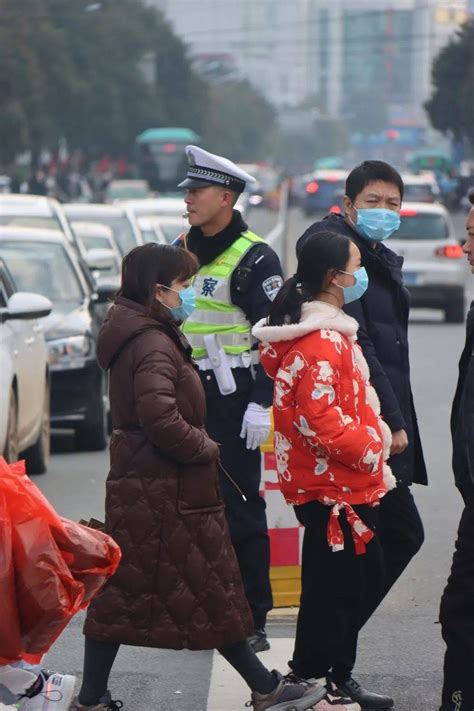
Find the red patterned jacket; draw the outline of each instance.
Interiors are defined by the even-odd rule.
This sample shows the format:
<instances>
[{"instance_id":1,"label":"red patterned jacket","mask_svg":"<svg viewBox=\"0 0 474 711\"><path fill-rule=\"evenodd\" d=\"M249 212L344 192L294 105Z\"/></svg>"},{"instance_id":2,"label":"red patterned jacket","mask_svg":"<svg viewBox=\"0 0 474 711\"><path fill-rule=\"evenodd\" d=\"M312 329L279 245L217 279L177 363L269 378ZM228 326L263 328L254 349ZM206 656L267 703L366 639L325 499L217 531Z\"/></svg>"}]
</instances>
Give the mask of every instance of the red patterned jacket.
<instances>
[{"instance_id":1,"label":"red patterned jacket","mask_svg":"<svg viewBox=\"0 0 474 711\"><path fill-rule=\"evenodd\" d=\"M339 510L344 507L352 529L357 551L363 552L372 535L354 512L352 505L363 504L376 505L387 490L396 484L387 463L391 441L390 430L380 417L380 404L374 389L370 384L368 367L361 350L356 342L357 322L342 311L327 303L317 301L304 304L300 323L280 326L267 326L264 319L253 328L253 335L260 340L261 361L267 373L274 381L273 413L274 417L274 441L278 475L282 492L288 504L302 504L315 499L333 508L328 529L328 541L335 551L344 547L338 519Z\"/></svg>"}]
</instances>

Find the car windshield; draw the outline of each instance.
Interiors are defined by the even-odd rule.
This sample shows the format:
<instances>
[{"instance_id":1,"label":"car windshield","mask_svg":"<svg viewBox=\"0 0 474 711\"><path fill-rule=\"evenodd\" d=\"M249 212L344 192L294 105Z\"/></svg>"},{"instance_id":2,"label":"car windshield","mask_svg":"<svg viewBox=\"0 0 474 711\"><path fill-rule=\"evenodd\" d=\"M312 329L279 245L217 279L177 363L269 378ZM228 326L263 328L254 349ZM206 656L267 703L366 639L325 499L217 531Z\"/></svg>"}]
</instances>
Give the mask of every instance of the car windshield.
<instances>
[{"instance_id":1,"label":"car windshield","mask_svg":"<svg viewBox=\"0 0 474 711\"><path fill-rule=\"evenodd\" d=\"M140 231L144 242L154 242L158 240L156 232L153 229L143 228L141 226Z\"/></svg>"},{"instance_id":2,"label":"car windshield","mask_svg":"<svg viewBox=\"0 0 474 711\"><path fill-rule=\"evenodd\" d=\"M95 249L112 249L109 241L106 237L102 237L93 235L85 235L81 236L79 233L79 239L83 244L86 250Z\"/></svg>"},{"instance_id":3,"label":"car windshield","mask_svg":"<svg viewBox=\"0 0 474 711\"><path fill-rule=\"evenodd\" d=\"M1 241L0 246L0 254L4 259L15 282L18 290L38 293L47 297L53 302L71 302L79 305L84 300L84 293L74 268L66 251L62 245L50 242L13 242Z\"/></svg>"},{"instance_id":4,"label":"car windshield","mask_svg":"<svg viewBox=\"0 0 474 711\"><path fill-rule=\"evenodd\" d=\"M183 226L182 220L172 221L159 220L160 227L163 232L168 243L172 243L181 233L188 231Z\"/></svg>"},{"instance_id":5,"label":"car windshield","mask_svg":"<svg viewBox=\"0 0 474 711\"><path fill-rule=\"evenodd\" d=\"M0 214L0 225L5 225L38 228L54 229L63 232L63 229L59 220L56 216L21 215L21 214L14 215L4 214Z\"/></svg>"},{"instance_id":6,"label":"car windshield","mask_svg":"<svg viewBox=\"0 0 474 711\"><path fill-rule=\"evenodd\" d=\"M120 200L133 199L148 198L149 192L147 185L110 185L106 192L107 198L110 200Z\"/></svg>"},{"instance_id":7,"label":"car windshield","mask_svg":"<svg viewBox=\"0 0 474 711\"><path fill-rule=\"evenodd\" d=\"M448 226L447 222L444 216L440 214L424 214L415 212L412 214L401 215L401 224L399 230L394 235L394 239L419 240L440 240L447 239L449 235Z\"/></svg>"},{"instance_id":8,"label":"car windshield","mask_svg":"<svg viewBox=\"0 0 474 711\"><path fill-rule=\"evenodd\" d=\"M126 216L91 213L92 214L81 214L80 218L68 216L71 220L78 219L89 220L92 222L105 225L111 228L115 242L122 256L124 256L133 248L137 246L131 223Z\"/></svg>"},{"instance_id":9,"label":"car windshield","mask_svg":"<svg viewBox=\"0 0 474 711\"><path fill-rule=\"evenodd\" d=\"M414 184L410 185L405 183L404 188L404 193L403 197L404 201L419 202L433 202L435 197L433 189L430 184Z\"/></svg>"}]
</instances>

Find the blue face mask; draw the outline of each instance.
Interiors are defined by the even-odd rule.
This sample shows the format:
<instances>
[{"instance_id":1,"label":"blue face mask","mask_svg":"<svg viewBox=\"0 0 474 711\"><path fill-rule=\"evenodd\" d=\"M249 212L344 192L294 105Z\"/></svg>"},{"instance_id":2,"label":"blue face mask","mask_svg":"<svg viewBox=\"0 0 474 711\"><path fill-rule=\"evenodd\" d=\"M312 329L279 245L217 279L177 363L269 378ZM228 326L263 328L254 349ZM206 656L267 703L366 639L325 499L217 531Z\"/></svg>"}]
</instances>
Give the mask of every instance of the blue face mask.
<instances>
[{"instance_id":1,"label":"blue face mask","mask_svg":"<svg viewBox=\"0 0 474 711\"><path fill-rule=\"evenodd\" d=\"M365 267L361 267L353 273L347 272L342 270L338 270L342 273L355 277L355 284L348 287L343 287L337 284L343 291L344 304L348 304L361 298L367 290L369 281Z\"/></svg>"},{"instance_id":2,"label":"blue face mask","mask_svg":"<svg viewBox=\"0 0 474 711\"><path fill-rule=\"evenodd\" d=\"M384 208L355 208L357 213L357 221L355 227L358 233L363 237L375 242L380 242L390 237L400 226L400 216L392 210Z\"/></svg>"},{"instance_id":3,"label":"blue face mask","mask_svg":"<svg viewBox=\"0 0 474 711\"><path fill-rule=\"evenodd\" d=\"M165 304L162 305L169 309L174 320L179 323L185 321L193 312L196 306L196 292L194 287L190 286L180 291L161 285L159 285L166 289L178 293L181 301L181 305L177 307L170 307Z\"/></svg>"}]
</instances>

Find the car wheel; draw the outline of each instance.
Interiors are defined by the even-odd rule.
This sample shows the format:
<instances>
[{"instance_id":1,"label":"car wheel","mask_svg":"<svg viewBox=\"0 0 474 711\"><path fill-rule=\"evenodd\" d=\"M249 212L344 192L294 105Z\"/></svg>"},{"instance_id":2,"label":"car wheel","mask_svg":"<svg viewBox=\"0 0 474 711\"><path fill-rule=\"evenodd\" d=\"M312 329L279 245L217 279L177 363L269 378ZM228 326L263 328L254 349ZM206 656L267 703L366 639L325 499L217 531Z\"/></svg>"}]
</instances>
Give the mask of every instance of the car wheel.
<instances>
[{"instance_id":1,"label":"car wheel","mask_svg":"<svg viewBox=\"0 0 474 711\"><path fill-rule=\"evenodd\" d=\"M464 323L465 314L464 301L460 301L448 304L445 309L445 321L448 323Z\"/></svg>"},{"instance_id":2,"label":"car wheel","mask_svg":"<svg viewBox=\"0 0 474 711\"><path fill-rule=\"evenodd\" d=\"M46 472L50 455L50 439L51 435L50 420L50 395L49 384L46 382L45 390L41 429L37 441L23 453L26 463L26 469L29 474L42 474Z\"/></svg>"},{"instance_id":3,"label":"car wheel","mask_svg":"<svg viewBox=\"0 0 474 711\"><path fill-rule=\"evenodd\" d=\"M18 427L18 414L17 397L14 389L12 387L10 394L8 413L7 433L4 452L4 456L7 462L11 463L18 460L19 454Z\"/></svg>"},{"instance_id":4,"label":"car wheel","mask_svg":"<svg viewBox=\"0 0 474 711\"><path fill-rule=\"evenodd\" d=\"M101 385L98 390L88 408L88 415L85 421L75 430L75 436L76 448L81 451L100 451L106 448L107 444L108 422L108 411L105 379L102 375L101 380Z\"/></svg>"}]
</instances>

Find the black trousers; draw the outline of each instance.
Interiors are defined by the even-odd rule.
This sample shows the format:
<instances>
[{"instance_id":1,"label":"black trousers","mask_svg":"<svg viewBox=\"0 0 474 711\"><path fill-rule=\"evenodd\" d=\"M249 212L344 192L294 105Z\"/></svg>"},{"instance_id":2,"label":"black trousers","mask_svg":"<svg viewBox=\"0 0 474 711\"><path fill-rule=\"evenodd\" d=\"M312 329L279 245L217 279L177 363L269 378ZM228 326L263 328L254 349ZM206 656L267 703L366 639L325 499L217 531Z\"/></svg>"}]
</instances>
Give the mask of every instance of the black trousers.
<instances>
[{"instance_id":1,"label":"black trousers","mask_svg":"<svg viewBox=\"0 0 474 711\"><path fill-rule=\"evenodd\" d=\"M107 691L109 678L115 659L120 647L119 643L100 641L85 637L85 644L83 679L78 701L83 705L90 706L98 704ZM271 672L267 670L251 648L248 642L244 641L224 646L218 650L225 659L230 663L246 682L251 690L264 694L270 693L279 683L277 677Z\"/></svg>"},{"instance_id":2,"label":"black trousers","mask_svg":"<svg viewBox=\"0 0 474 711\"><path fill-rule=\"evenodd\" d=\"M381 585L370 595L364 599L360 612L359 631L381 603L422 545L424 540L424 532L423 525L410 488L405 484L399 483L396 488L388 492L381 500L379 508L379 517L377 532L383 554L384 568L384 576ZM349 641L342 650L336 666L335 676L342 682L350 676L356 660L356 645Z\"/></svg>"},{"instance_id":3,"label":"black trousers","mask_svg":"<svg viewBox=\"0 0 474 711\"><path fill-rule=\"evenodd\" d=\"M443 638L446 644L446 650L444 662L444 681L442 694L443 708L447 711L472 711L474 707L474 498L472 494L466 501L459 525L450 575L442 597L440 609L440 619Z\"/></svg>"},{"instance_id":4,"label":"black trousers","mask_svg":"<svg viewBox=\"0 0 474 711\"><path fill-rule=\"evenodd\" d=\"M247 450L244 439L240 438L243 417L250 399L253 382L250 370L245 368L237 368L233 370L237 385L237 392L224 396L220 394L212 371L201 371L201 380L205 389L207 405L207 416L206 427L210 436L220 444L220 453L222 465L238 486L246 497L246 502L235 486L224 473L220 471L220 482L226 508L226 514L233 546L237 556L246 596L253 614L255 628L262 629L265 625L267 613L273 605L269 575L270 561L270 548L264 500L259 493L261 474L261 456L259 450Z\"/></svg>"},{"instance_id":5,"label":"black trousers","mask_svg":"<svg viewBox=\"0 0 474 711\"><path fill-rule=\"evenodd\" d=\"M383 553L377 534L379 507L372 508L362 505L353 507L360 517L376 534L367 545L365 554L356 555L351 531L344 512L340 512L339 518L344 537L344 551L333 552L327 542L327 527L331 508L316 501L295 507L296 517L305 526L302 555L302 589L293 658L290 664L296 674L304 678L327 676L330 671L338 681L346 680L340 677L339 660L349 650L355 655L363 601L369 599L379 599L383 576Z\"/></svg>"}]
</instances>

